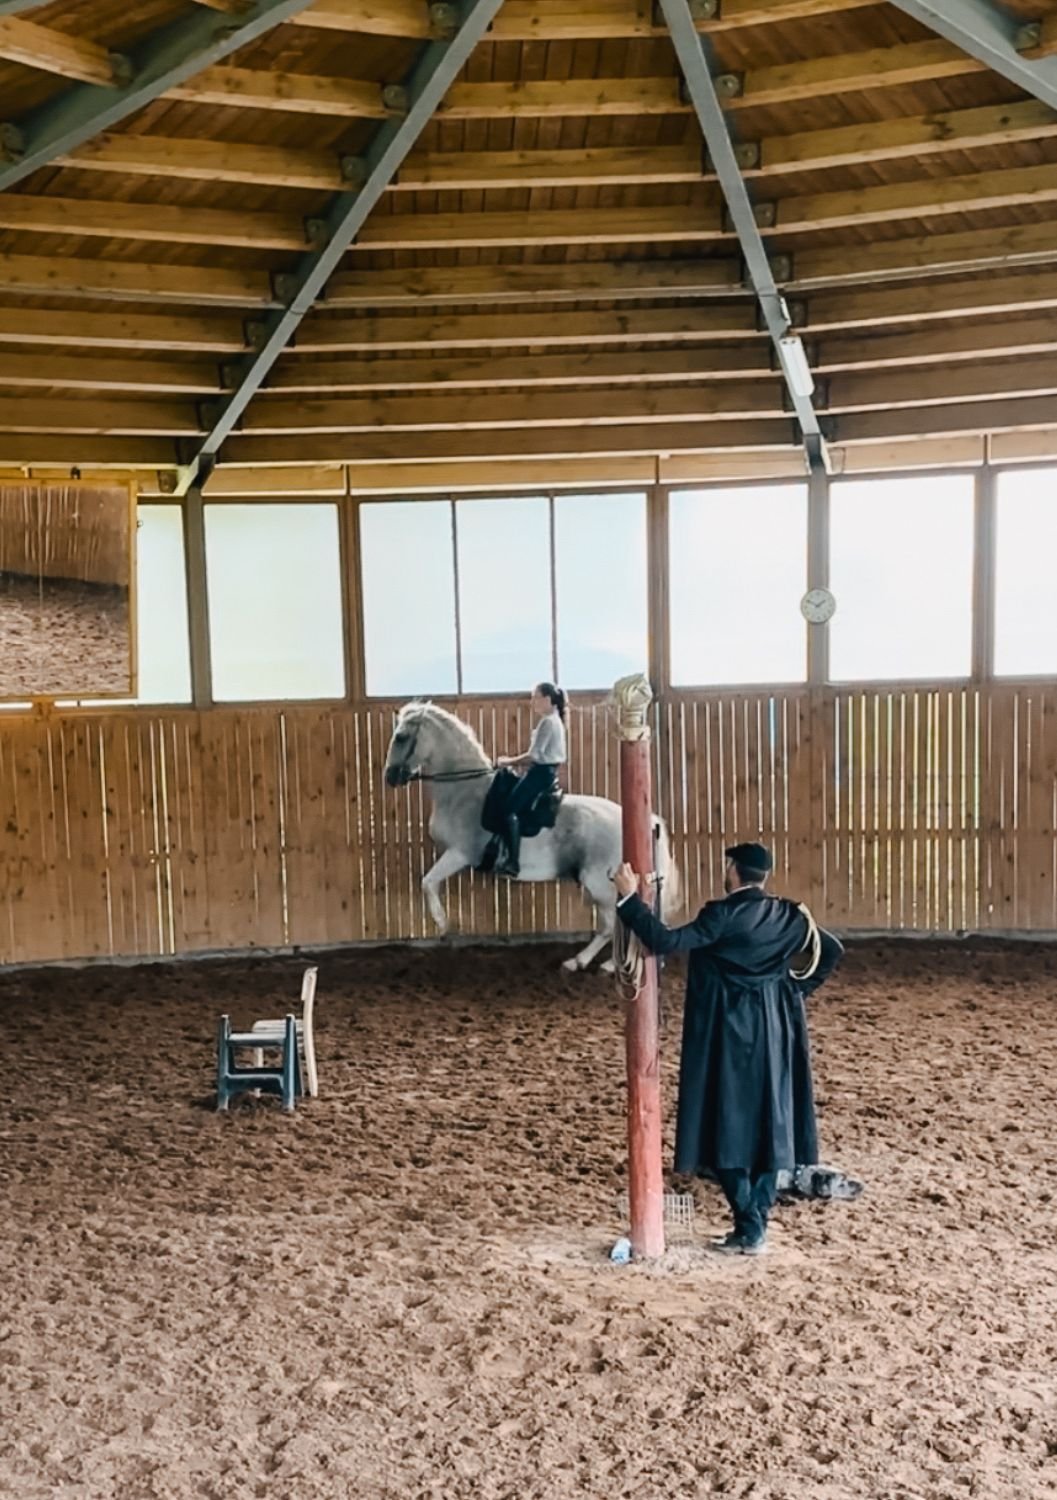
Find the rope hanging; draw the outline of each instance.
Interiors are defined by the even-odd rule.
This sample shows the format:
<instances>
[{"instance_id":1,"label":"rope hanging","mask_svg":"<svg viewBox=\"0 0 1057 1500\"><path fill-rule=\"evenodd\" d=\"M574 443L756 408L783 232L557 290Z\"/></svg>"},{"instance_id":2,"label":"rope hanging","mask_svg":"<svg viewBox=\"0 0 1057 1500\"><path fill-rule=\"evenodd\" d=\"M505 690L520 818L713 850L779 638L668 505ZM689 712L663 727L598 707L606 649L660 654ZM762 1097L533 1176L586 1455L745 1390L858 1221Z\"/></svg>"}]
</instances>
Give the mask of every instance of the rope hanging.
<instances>
[{"instance_id":1,"label":"rope hanging","mask_svg":"<svg viewBox=\"0 0 1057 1500\"><path fill-rule=\"evenodd\" d=\"M613 939L613 956L617 988L622 998L630 1003L638 1000L644 989L647 951L636 935L620 921L617 917Z\"/></svg>"},{"instance_id":2,"label":"rope hanging","mask_svg":"<svg viewBox=\"0 0 1057 1500\"><path fill-rule=\"evenodd\" d=\"M792 978L800 983L812 977L818 968L821 958L821 940L816 921L806 905L799 903L797 908L807 921L808 927L808 935L804 948L808 955L807 967L801 971L791 967L790 972Z\"/></svg>"},{"instance_id":3,"label":"rope hanging","mask_svg":"<svg viewBox=\"0 0 1057 1500\"><path fill-rule=\"evenodd\" d=\"M618 991L623 999L630 1003L638 1000L644 988L646 960L651 956L649 951L632 931L616 915L612 944L615 975ZM657 874L647 877L654 888L655 914L659 915L663 877Z\"/></svg>"}]
</instances>

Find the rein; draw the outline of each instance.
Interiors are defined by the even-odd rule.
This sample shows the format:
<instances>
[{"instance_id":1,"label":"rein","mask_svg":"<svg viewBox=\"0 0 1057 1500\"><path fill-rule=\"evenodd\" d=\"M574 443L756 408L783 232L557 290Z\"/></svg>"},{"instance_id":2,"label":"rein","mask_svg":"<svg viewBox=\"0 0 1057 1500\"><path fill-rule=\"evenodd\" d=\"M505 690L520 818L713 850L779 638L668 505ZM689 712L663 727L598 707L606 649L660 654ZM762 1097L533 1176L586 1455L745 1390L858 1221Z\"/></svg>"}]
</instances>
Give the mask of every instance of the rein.
<instances>
[{"instance_id":1,"label":"rein","mask_svg":"<svg viewBox=\"0 0 1057 1500\"><path fill-rule=\"evenodd\" d=\"M414 781L425 782L459 782L477 779L494 774L494 768L488 767L430 774L419 771L411 773L407 779L409 783Z\"/></svg>"}]
</instances>

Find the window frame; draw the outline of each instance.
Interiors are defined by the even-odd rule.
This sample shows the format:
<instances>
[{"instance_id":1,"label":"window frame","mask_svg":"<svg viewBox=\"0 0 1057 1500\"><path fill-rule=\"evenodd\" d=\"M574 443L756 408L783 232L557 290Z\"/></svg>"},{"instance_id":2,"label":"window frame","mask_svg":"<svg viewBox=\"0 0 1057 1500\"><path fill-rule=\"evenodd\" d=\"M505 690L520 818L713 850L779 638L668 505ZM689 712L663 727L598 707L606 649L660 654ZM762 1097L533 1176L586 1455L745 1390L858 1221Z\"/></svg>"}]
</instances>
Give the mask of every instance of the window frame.
<instances>
[{"instance_id":1,"label":"window frame","mask_svg":"<svg viewBox=\"0 0 1057 1500\"><path fill-rule=\"evenodd\" d=\"M235 494L212 497L203 496L201 546L205 554L205 508L212 507L263 505L327 505L336 509L337 517L339 587L342 634L342 662L345 687L341 694L320 698L215 699L212 680L212 640L209 624L207 577L203 572L201 596L195 586L188 555L194 539L188 539L188 512L182 499L174 501L183 508L185 537L185 579L188 591L188 610L191 647L192 703L183 707L229 710L283 706L327 709L357 701L353 696L359 685L353 676L353 658L350 651L350 620L354 613L362 617L362 600L357 599L355 612L349 586L349 539L347 496L335 493L283 493L265 495ZM199 618L204 624L207 680L209 684L208 703L198 702L194 611L200 611Z\"/></svg>"},{"instance_id":2,"label":"window frame","mask_svg":"<svg viewBox=\"0 0 1057 1500\"><path fill-rule=\"evenodd\" d=\"M679 701L736 696L755 697L772 688L784 695L806 692L812 685L809 623L801 617L805 643L805 674L804 678L779 681L720 684L711 683L673 684L671 671L672 643L670 545L670 503L673 493L694 490L724 491L787 487L791 484L803 484L806 490L807 512L805 531L805 593L811 586L810 575L812 512L809 475L801 476L767 476L763 479L739 478L731 481L719 480L696 484L686 481L664 484L664 540L665 575L662 582L665 650L663 682L653 684L654 690Z\"/></svg>"},{"instance_id":3,"label":"window frame","mask_svg":"<svg viewBox=\"0 0 1057 1500\"><path fill-rule=\"evenodd\" d=\"M406 697L368 693L366 685L365 624L360 544L360 512L363 506L421 501L445 502L451 509L453 547L457 692L430 694L433 700L442 704L485 704L495 702L517 702L525 696L525 688L479 692L463 689L462 637L457 538L457 504L483 501L543 499L548 503L549 571L551 647L549 669L554 677L558 669L558 617L555 506L565 497L633 495L645 497L646 638L648 664L652 665L654 649L654 597L655 591L652 538L657 485L624 481L611 484L556 487L526 486L517 490L491 490L483 488L467 494L453 490L420 495L397 492L383 494L350 496L356 542L348 574L349 587L355 601L356 624L354 632L357 654L357 684L361 690L357 701L374 706L401 705ZM603 684L575 690L576 702L588 707L604 702L613 684ZM660 690L654 679L655 692Z\"/></svg>"},{"instance_id":4,"label":"window frame","mask_svg":"<svg viewBox=\"0 0 1057 1500\"><path fill-rule=\"evenodd\" d=\"M1057 455L1051 458L1019 463L1008 462L986 467L990 515L989 538L989 554L985 560L987 569L987 650L986 675L981 679L990 685L1006 688L1028 687L1057 684L1057 669L1050 673L1018 674L998 673L995 668L995 657L997 622L997 560L998 495L999 481L1001 475L1022 473L1029 470L1050 470L1057 476Z\"/></svg>"},{"instance_id":5,"label":"window frame","mask_svg":"<svg viewBox=\"0 0 1057 1500\"><path fill-rule=\"evenodd\" d=\"M982 680L977 674L978 582L982 559L980 551L981 499L980 466L948 466L941 468L855 473L830 476L826 489L826 573L831 578L832 551L831 506L833 482L865 483L889 479L898 481L969 477L973 485L972 550L970 577L970 663L968 672L935 677L908 678L904 677L837 677L828 671L823 685L843 692L861 690L883 693L886 689L920 691L966 686ZM829 635L830 626L828 622L823 628Z\"/></svg>"}]
</instances>

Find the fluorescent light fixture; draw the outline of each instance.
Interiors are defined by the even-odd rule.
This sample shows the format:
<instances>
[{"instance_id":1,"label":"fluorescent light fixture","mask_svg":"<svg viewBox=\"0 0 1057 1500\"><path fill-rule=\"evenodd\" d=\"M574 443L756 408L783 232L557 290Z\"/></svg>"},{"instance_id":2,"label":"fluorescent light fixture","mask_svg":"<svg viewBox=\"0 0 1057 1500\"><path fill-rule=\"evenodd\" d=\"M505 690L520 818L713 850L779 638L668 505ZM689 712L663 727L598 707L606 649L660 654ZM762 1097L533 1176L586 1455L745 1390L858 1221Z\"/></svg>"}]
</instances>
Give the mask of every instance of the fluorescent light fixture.
<instances>
[{"instance_id":1,"label":"fluorescent light fixture","mask_svg":"<svg viewBox=\"0 0 1057 1500\"><path fill-rule=\"evenodd\" d=\"M799 397L806 398L811 396L815 388L815 384L802 341L799 336L791 335L779 339L779 350L781 362L793 393Z\"/></svg>"}]
</instances>

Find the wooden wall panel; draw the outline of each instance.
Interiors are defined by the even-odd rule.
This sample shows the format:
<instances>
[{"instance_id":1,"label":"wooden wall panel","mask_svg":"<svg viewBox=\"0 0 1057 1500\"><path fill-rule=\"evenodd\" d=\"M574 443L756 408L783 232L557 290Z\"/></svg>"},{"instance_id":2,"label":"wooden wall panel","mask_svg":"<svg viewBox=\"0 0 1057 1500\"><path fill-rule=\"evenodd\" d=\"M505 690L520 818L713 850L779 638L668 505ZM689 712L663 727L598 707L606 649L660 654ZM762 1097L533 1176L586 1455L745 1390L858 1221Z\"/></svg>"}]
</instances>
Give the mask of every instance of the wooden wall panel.
<instances>
[{"instance_id":1,"label":"wooden wall panel","mask_svg":"<svg viewBox=\"0 0 1057 1500\"><path fill-rule=\"evenodd\" d=\"M170 712L138 711L5 718L0 739L0 943L6 962L423 938L434 932L419 887L433 856L427 833L429 801L425 787L388 790L380 775L392 726L392 704ZM654 707L656 804L668 820L688 911L721 889L724 850L731 842L761 838L775 848L779 887L809 902L820 918L840 930L1039 931L1057 928L1057 684L1032 686L680 693ZM591 924L589 905L570 887L518 886L468 873L449 886L448 905L456 931L490 937L582 931ZM575 708L570 727L569 788L605 796L618 790L618 748L604 707ZM493 754L524 748L530 729L525 703L471 701L458 707Z\"/></svg>"}]
</instances>

